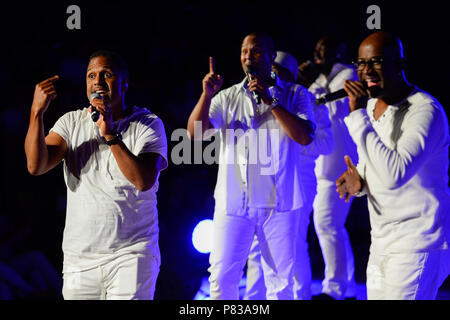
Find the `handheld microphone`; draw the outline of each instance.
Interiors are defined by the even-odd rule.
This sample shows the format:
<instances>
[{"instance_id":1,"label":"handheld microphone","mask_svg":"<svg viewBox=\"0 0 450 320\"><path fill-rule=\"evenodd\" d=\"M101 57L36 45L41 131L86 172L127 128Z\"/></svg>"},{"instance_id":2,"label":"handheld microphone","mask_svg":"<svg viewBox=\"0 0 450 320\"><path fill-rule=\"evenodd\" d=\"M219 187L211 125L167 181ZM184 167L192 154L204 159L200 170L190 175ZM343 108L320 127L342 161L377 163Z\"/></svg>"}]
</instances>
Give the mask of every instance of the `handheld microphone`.
<instances>
[{"instance_id":1,"label":"handheld microphone","mask_svg":"<svg viewBox=\"0 0 450 320\"><path fill-rule=\"evenodd\" d=\"M253 78L252 76L256 73L256 69L253 67L249 65L247 66L246 67L246 74L249 82L253 80ZM261 103L261 99L258 93L254 91L253 92L253 97L255 100L257 104L259 104Z\"/></svg>"},{"instance_id":2,"label":"handheld microphone","mask_svg":"<svg viewBox=\"0 0 450 320\"><path fill-rule=\"evenodd\" d=\"M317 99L316 100L316 104L319 105L324 104L328 102L343 98L348 96L347 92L343 89L340 89L340 90L333 92L327 94ZM365 90L366 88L367 90L367 86L365 81L360 82L363 84Z\"/></svg>"},{"instance_id":3,"label":"handheld microphone","mask_svg":"<svg viewBox=\"0 0 450 320\"><path fill-rule=\"evenodd\" d=\"M340 90L327 94L317 99L316 100L316 104L319 105L324 104L328 102L343 98L349 95L347 93L344 89L340 89Z\"/></svg>"},{"instance_id":4,"label":"handheld microphone","mask_svg":"<svg viewBox=\"0 0 450 320\"><path fill-rule=\"evenodd\" d=\"M91 109L92 109L91 118L93 122L97 122L97 121L99 118L100 114L96 109L94 106L90 105ZM92 92L89 98L89 101L91 101L94 99L99 98L97 99L102 99L102 97L100 93L94 92L93 94Z\"/></svg>"}]
</instances>

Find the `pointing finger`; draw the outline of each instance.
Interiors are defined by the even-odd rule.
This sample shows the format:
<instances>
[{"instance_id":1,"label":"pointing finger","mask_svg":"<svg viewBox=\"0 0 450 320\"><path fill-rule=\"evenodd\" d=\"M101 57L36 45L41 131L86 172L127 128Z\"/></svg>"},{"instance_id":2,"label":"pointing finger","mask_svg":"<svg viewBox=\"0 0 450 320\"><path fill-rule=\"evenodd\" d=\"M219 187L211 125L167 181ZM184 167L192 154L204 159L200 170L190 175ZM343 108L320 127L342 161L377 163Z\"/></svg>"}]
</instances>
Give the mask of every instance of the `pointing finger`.
<instances>
[{"instance_id":1,"label":"pointing finger","mask_svg":"<svg viewBox=\"0 0 450 320\"><path fill-rule=\"evenodd\" d=\"M215 73L215 68L214 61L213 57L209 57L209 65L210 73Z\"/></svg>"},{"instance_id":2,"label":"pointing finger","mask_svg":"<svg viewBox=\"0 0 450 320\"><path fill-rule=\"evenodd\" d=\"M344 159L347 165L348 169L356 169L356 168L351 159L347 154L346 156L345 154Z\"/></svg>"},{"instance_id":3,"label":"pointing finger","mask_svg":"<svg viewBox=\"0 0 450 320\"><path fill-rule=\"evenodd\" d=\"M60 76L56 75L52 77L42 81L38 84L42 86L45 85L52 84L58 80Z\"/></svg>"},{"instance_id":4,"label":"pointing finger","mask_svg":"<svg viewBox=\"0 0 450 320\"><path fill-rule=\"evenodd\" d=\"M54 75L54 76L49 78L46 80L44 81L53 83L56 82L59 78L59 76L58 75Z\"/></svg>"}]
</instances>

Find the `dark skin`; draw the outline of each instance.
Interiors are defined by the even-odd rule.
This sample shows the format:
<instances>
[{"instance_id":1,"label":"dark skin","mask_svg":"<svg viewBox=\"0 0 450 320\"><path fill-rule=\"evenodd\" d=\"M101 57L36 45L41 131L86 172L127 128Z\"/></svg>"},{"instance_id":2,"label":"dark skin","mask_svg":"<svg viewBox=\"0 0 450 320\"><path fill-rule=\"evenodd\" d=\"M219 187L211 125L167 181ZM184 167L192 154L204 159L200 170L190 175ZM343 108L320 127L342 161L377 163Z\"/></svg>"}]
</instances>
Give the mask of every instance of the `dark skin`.
<instances>
[{"instance_id":1,"label":"dark skin","mask_svg":"<svg viewBox=\"0 0 450 320\"><path fill-rule=\"evenodd\" d=\"M330 46L329 42L327 37L322 37L317 43L314 50L313 55L313 63L308 62L304 62L299 65L298 70L299 82L307 87L309 87L322 72L327 78L330 73L334 64L340 60L340 55L337 49Z\"/></svg>"},{"instance_id":2,"label":"dark skin","mask_svg":"<svg viewBox=\"0 0 450 320\"><path fill-rule=\"evenodd\" d=\"M52 131L44 137L43 116L50 104L56 97L56 91L54 85L60 76L54 76L37 84L31 109L29 127L25 141L25 149L28 171L33 175L40 175L52 169L66 157L68 149L66 141L59 135ZM107 140L113 139L116 134L113 129L113 122L124 117L126 108L124 101L127 88L127 79L123 79L119 71L107 57L100 56L92 59L89 63L86 76L87 96L94 92L101 92L102 99L92 99L91 104L99 111L100 116L97 122L101 135ZM144 153L136 156L121 142L110 147L111 152L115 158L120 169L126 178L141 191L145 191L151 188L156 180L158 173L164 165L164 159L157 153Z\"/></svg>"},{"instance_id":3,"label":"dark skin","mask_svg":"<svg viewBox=\"0 0 450 320\"><path fill-rule=\"evenodd\" d=\"M326 76L329 75L334 64L339 61L339 54L336 48L332 48L328 43L327 37L324 37L317 42L313 55L314 59L314 63L317 69Z\"/></svg>"},{"instance_id":4,"label":"dark skin","mask_svg":"<svg viewBox=\"0 0 450 320\"><path fill-rule=\"evenodd\" d=\"M349 100L350 112L367 107L368 98L377 98L373 116L377 121L390 105L396 104L406 98L413 89L406 79L402 68L403 64L403 58L400 46L392 44L397 43L391 34L384 32L376 32L368 37L361 43L358 53L358 60L362 60L366 61L380 57L384 57L384 62L376 68L372 65L366 65L362 70L358 70L359 81L344 80L344 88L348 94ZM349 201L350 197L362 189L363 183L355 167L347 155L345 161L346 161L348 169L336 182L340 198Z\"/></svg>"},{"instance_id":5,"label":"dark skin","mask_svg":"<svg viewBox=\"0 0 450 320\"><path fill-rule=\"evenodd\" d=\"M247 66L250 65L256 68L257 72L248 83L248 87L251 92L257 92L265 104L269 105L273 102L269 90L271 83L271 79L270 75L273 62L275 58L275 52L271 51L263 39L259 39L253 35L248 35L243 41L241 48L241 65L244 72L246 72ZM214 95L221 87L223 83L223 78L215 72L214 61L210 56L210 71L203 80L203 92L198 102L194 108L188 120L187 128L190 135L194 137L194 121L201 121L203 131L213 127L209 120L208 114L211 100ZM313 130L308 122L293 115L280 105L273 108L271 112L280 123L286 132L288 136L299 144L306 145L312 142L313 134Z\"/></svg>"}]
</instances>

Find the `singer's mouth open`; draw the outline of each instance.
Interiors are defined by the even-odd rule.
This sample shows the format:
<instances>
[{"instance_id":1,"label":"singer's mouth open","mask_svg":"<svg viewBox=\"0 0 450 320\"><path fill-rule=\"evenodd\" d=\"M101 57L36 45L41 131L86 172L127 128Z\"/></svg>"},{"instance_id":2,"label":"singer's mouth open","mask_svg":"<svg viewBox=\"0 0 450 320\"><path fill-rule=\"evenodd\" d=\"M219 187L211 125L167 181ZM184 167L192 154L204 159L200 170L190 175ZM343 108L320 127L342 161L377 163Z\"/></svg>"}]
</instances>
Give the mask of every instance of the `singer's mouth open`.
<instances>
[{"instance_id":1,"label":"singer's mouth open","mask_svg":"<svg viewBox=\"0 0 450 320\"><path fill-rule=\"evenodd\" d=\"M101 88L102 89L98 88L96 89L95 89L91 92L94 92L99 94L103 97L101 98L105 98L109 92L109 90Z\"/></svg>"},{"instance_id":2,"label":"singer's mouth open","mask_svg":"<svg viewBox=\"0 0 450 320\"><path fill-rule=\"evenodd\" d=\"M365 80L368 88L375 86L379 86L381 82L382 81L378 78L369 78L365 79Z\"/></svg>"}]
</instances>

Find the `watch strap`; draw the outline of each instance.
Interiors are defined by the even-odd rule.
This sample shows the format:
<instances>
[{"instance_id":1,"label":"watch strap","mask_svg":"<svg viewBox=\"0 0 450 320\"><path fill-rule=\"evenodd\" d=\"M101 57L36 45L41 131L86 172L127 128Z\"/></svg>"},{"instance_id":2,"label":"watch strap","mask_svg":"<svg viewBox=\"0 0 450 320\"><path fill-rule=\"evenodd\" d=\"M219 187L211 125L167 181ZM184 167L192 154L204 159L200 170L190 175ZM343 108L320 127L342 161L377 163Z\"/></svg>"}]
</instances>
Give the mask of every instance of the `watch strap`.
<instances>
[{"instance_id":1,"label":"watch strap","mask_svg":"<svg viewBox=\"0 0 450 320\"><path fill-rule=\"evenodd\" d=\"M115 137L110 140L106 140L105 138L105 143L109 146L117 144L121 141L122 141L122 137L119 131L118 133L116 133Z\"/></svg>"}]
</instances>

